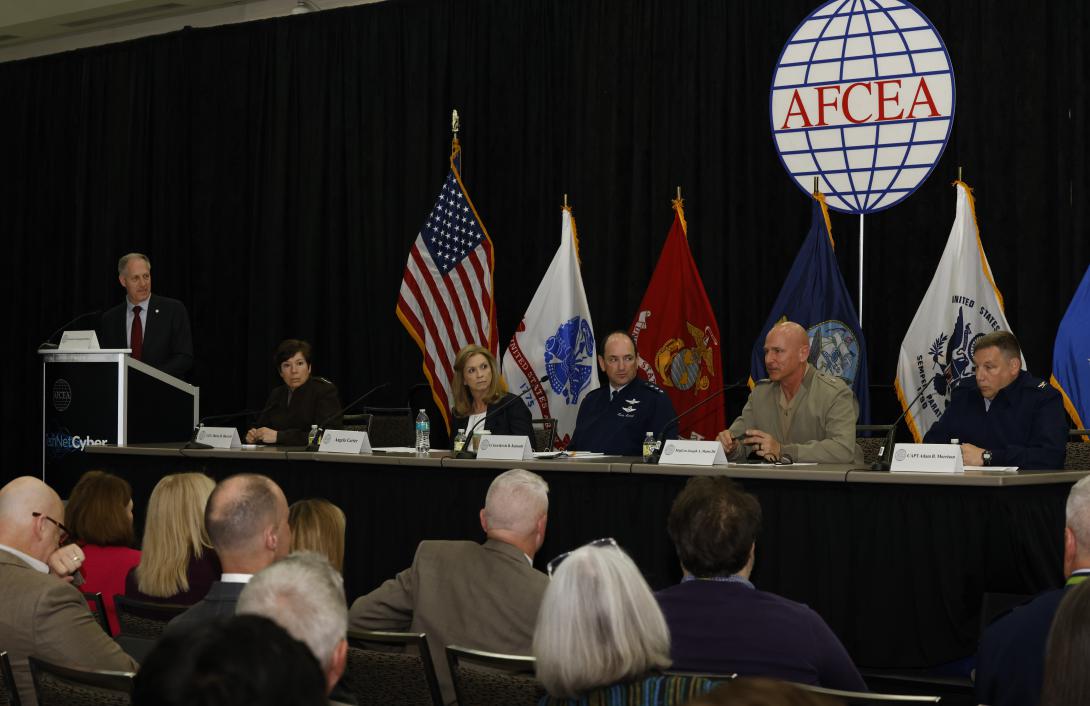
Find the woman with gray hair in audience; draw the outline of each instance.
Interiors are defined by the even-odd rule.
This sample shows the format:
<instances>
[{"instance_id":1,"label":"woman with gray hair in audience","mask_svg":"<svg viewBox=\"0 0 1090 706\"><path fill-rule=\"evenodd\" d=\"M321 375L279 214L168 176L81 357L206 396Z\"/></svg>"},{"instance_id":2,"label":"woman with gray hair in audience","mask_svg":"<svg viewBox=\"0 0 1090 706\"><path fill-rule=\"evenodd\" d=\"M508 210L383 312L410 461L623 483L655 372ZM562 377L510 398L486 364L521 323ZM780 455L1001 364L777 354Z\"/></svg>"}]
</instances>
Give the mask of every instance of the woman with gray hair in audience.
<instances>
[{"instance_id":1,"label":"woman with gray hair in audience","mask_svg":"<svg viewBox=\"0 0 1090 706\"><path fill-rule=\"evenodd\" d=\"M600 539L553 559L547 567L552 579L544 595L533 640L537 677L549 693L540 703L574 705L597 703L653 706L683 704L713 688L717 682L701 677L662 674L670 665L670 639L664 617L639 569L613 539Z\"/></svg>"}]
</instances>

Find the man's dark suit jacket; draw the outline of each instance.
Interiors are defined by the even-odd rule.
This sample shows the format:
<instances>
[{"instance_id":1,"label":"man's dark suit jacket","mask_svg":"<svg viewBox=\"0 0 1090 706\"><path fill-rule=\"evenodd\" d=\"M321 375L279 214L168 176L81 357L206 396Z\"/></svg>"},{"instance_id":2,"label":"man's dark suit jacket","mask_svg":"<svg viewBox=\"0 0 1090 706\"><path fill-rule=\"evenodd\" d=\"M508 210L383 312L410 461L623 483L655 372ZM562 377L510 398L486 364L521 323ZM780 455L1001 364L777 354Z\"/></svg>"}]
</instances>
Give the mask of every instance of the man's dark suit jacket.
<instances>
[{"instance_id":1,"label":"man's dark suit jacket","mask_svg":"<svg viewBox=\"0 0 1090 706\"><path fill-rule=\"evenodd\" d=\"M975 702L992 706L1034 706L1038 703L1043 683L1044 660L1048 637L1055 614L1065 594L1066 588L1045 591L1026 604L1017 607L988 626L981 639L978 651L975 679Z\"/></svg>"},{"instance_id":2,"label":"man's dark suit jacket","mask_svg":"<svg viewBox=\"0 0 1090 706\"><path fill-rule=\"evenodd\" d=\"M216 619L225 619L234 616L239 597L246 583L216 581L212 585L204 599L171 620L164 631L164 635L175 635L180 634L197 625Z\"/></svg>"},{"instance_id":3,"label":"man's dark suit jacket","mask_svg":"<svg viewBox=\"0 0 1090 706\"><path fill-rule=\"evenodd\" d=\"M866 685L840 641L818 614L804 605L741 583L693 579L655 593L666 620L671 636L672 669L683 672L760 676L851 691L867 691Z\"/></svg>"},{"instance_id":4,"label":"man's dark suit jacket","mask_svg":"<svg viewBox=\"0 0 1090 706\"><path fill-rule=\"evenodd\" d=\"M193 365L193 348L188 313L183 303L177 300L152 294L147 301L147 314L144 328L142 361L175 377L184 378ZM108 310L102 315L97 334L101 348L121 349L128 348L126 324L127 303L124 299L120 304Z\"/></svg>"},{"instance_id":5,"label":"man's dark suit jacket","mask_svg":"<svg viewBox=\"0 0 1090 706\"><path fill-rule=\"evenodd\" d=\"M509 404L497 414L488 418L477 430L488 429L492 434L526 436L530 439L531 445L536 447L530 412L526 406L516 401ZM487 406L487 414L491 414L502 405L507 404L509 399L516 396L510 393L505 393L498 401ZM452 428L457 429L461 428L469 433L468 417L461 417L453 416Z\"/></svg>"}]
</instances>

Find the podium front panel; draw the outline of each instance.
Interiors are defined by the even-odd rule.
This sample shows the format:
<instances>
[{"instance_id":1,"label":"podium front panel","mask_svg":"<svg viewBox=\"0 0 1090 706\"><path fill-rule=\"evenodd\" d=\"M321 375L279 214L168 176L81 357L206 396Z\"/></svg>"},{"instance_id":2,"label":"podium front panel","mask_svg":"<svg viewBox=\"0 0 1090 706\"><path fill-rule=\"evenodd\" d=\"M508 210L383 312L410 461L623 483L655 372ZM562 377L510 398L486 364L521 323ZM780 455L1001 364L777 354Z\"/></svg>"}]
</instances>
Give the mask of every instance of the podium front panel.
<instances>
[{"instance_id":1,"label":"podium front panel","mask_svg":"<svg viewBox=\"0 0 1090 706\"><path fill-rule=\"evenodd\" d=\"M81 453L87 445L117 444L120 432L118 383L119 365L115 362L76 362L46 361L43 367L43 414L44 418L43 469L48 476L49 468L63 463L69 455Z\"/></svg>"}]
</instances>

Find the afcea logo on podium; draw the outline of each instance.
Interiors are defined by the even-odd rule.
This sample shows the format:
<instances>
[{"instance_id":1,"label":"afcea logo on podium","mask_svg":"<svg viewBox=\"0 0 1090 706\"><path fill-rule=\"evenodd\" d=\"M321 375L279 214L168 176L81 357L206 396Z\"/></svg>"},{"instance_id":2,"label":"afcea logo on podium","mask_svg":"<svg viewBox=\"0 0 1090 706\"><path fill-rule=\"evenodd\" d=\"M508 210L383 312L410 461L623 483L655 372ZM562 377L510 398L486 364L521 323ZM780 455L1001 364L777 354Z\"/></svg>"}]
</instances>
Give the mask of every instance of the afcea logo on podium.
<instances>
[{"instance_id":1,"label":"afcea logo on podium","mask_svg":"<svg viewBox=\"0 0 1090 706\"><path fill-rule=\"evenodd\" d=\"M811 193L815 176L830 208L849 213L866 213L887 209L909 196L930 174L945 149L953 122L955 102L955 82L949 54L937 30L919 10L904 0L832 0L817 8L801 22L784 46L774 71L770 99L771 126L777 150L786 169L804 192Z\"/></svg>"}]
</instances>

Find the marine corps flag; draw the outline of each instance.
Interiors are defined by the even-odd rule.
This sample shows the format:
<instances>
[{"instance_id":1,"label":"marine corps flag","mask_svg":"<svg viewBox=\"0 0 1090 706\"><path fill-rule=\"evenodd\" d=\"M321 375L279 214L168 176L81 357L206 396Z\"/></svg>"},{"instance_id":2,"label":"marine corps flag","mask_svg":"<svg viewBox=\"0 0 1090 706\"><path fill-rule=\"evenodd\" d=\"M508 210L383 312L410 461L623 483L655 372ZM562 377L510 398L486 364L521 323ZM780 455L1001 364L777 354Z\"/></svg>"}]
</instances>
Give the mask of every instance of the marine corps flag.
<instances>
[{"instance_id":1,"label":"marine corps flag","mask_svg":"<svg viewBox=\"0 0 1090 706\"><path fill-rule=\"evenodd\" d=\"M666 391L675 409L681 412L720 390L723 385L719 328L687 241L687 230L681 198L673 201L675 216L659 259L630 331L636 340L640 375ZM721 402L706 405L679 420L679 435L683 438L712 439L726 427L724 406Z\"/></svg>"},{"instance_id":2,"label":"marine corps flag","mask_svg":"<svg viewBox=\"0 0 1090 706\"><path fill-rule=\"evenodd\" d=\"M751 358L751 384L767 376L764 361L764 344L766 335L773 326L784 319L795 322L807 330L810 343L809 362L820 371L843 379L853 390L859 405L859 423L866 423L869 418L869 393L865 342L854 306L836 260L830 222L824 196L819 193L814 196L812 207L812 224L760 334L754 345Z\"/></svg>"},{"instance_id":3,"label":"marine corps flag","mask_svg":"<svg viewBox=\"0 0 1090 706\"><path fill-rule=\"evenodd\" d=\"M574 431L579 406L586 394L599 387L595 355L595 336L581 276L575 223L570 209L565 205L562 211L561 243L503 356L502 371L511 392L521 396L534 418L555 418L557 448L565 449Z\"/></svg>"},{"instance_id":4,"label":"marine corps flag","mask_svg":"<svg viewBox=\"0 0 1090 706\"><path fill-rule=\"evenodd\" d=\"M906 415L906 423L918 443L944 411L949 401L952 386L960 379L974 376L973 353L977 339L988 333L999 330L1011 330L1003 312L1003 300L995 283L980 239L971 189L963 182L956 181L956 214L948 240L933 278L902 342L898 360L895 388L903 410L928 385L928 390Z\"/></svg>"},{"instance_id":5,"label":"marine corps flag","mask_svg":"<svg viewBox=\"0 0 1090 706\"><path fill-rule=\"evenodd\" d=\"M1090 421L1090 270L1088 268L1060 324L1054 346L1051 384L1061 392L1068 414L1080 430L1086 428L1084 422Z\"/></svg>"}]
</instances>

